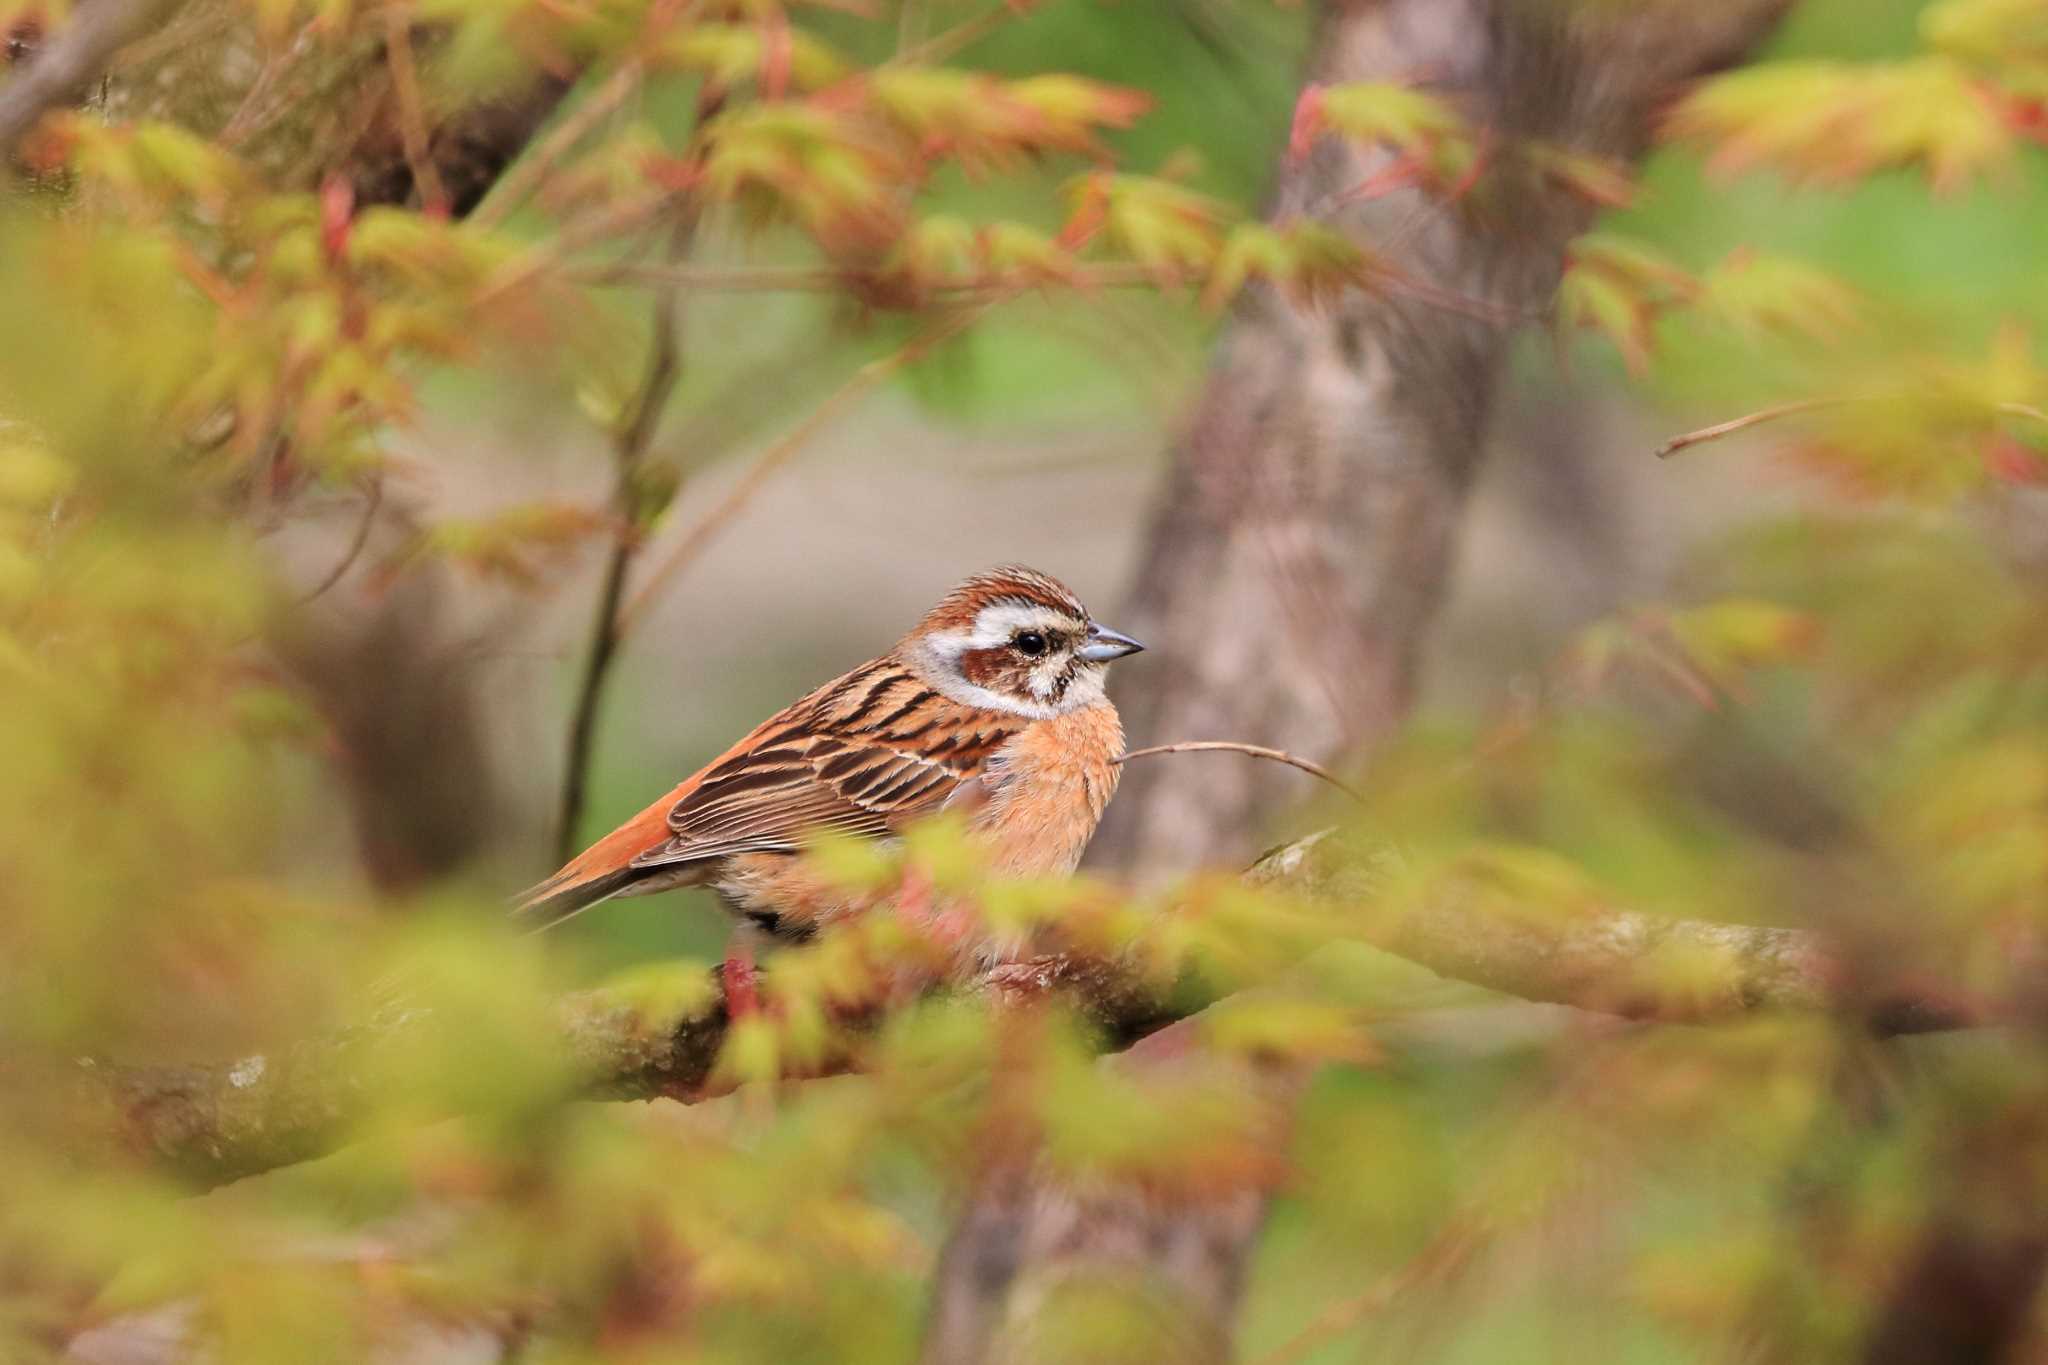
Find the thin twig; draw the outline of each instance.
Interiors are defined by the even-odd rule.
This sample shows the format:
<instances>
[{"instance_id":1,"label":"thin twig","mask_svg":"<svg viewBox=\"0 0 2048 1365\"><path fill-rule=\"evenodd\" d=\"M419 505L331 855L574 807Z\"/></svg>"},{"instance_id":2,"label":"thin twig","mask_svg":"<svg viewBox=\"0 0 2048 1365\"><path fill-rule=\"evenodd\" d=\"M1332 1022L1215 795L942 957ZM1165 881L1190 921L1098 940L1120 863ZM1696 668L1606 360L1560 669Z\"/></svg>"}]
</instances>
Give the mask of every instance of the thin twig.
<instances>
[{"instance_id":1,"label":"thin twig","mask_svg":"<svg viewBox=\"0 0 2048 1365\"><path fill-rule=\"evenodd\" d=\"M1378 272L1381 287L1389 294L1405 297L1421 304L1498 327L1511 327L1533 320L1538 314L1536 310L1520 309L1428 284L1391 268L1382 267Z\"/></svg>"},{"instance_id":2,"label":"thin twig","mask_svg":"<svg viewBox=\"0 0 2048 1365\"><path fill-rule=\"evenodd\" d=\"M1722 438L1762 424L1813 410L1862 402L1880 401L1878 397L1824 396L1773 405L1729 420L1672 437L1655 450L1657 458L1666 458L1692 446ZM2048 411L2036 406L2015 402L2000 402L1992 405L1992 410L2002 415L2018 417L2048 426Z\"/></svg>"},{"instance_id":3,"label":"thin twig","mask_svg":"<svg viewBox=\"0 0 2048 1365\"><path fill-rule=\"evenodd\" d=\"M625 62L597 89L584 99L530 152L501 177L482 204L469 215L468 221L480 229L490 229L501 222L536 190L558 161L605 119L623 105L639 87L645 68L637 59Z\"/></svg>"},{"instance_id":4,"label":"thin twig","mask_svg":"<svg viewBox=\"0 0 2048 1365\"><path fill-rule=\"evenodd\" d=\"M1759 425L1806 412L1854 401L1843 397L1821 397L1780 403L1716 424L1679 434L1662 443L1655 451L1656 458L1664 459L1695 445L1719 439Z\"/></svg>"},{"instance_id":5,"label":"thin twig","mask_svg":"<svg viewBox=\"0 0 2048 1365\"><path fill-rule=\"evenodd\" d=\"M1355 1328L1369 1317L1384 1310L1401 1298L1436 1281L1452 1277L1474 1258L1482 1240L1475 1230L1457 1222L1441 1230L1411 1261L1388 1273L1364 1291L1330 1305L1292 1337L1259 1358L1254 1365L1292 1365Z\"/></svg>"},{"instance_id":6,"label":"thin twig","mask_svg":"<svg viewBox=\"0 0 2048 1365\"><path fill-rule=\"evenodd\" d=\"M647 224L678 203L681 197L677 191L660 188L602 209L563 228L498 269L479 288L471 306L480 309L524 288L577 250L612 235Z\"/></svg>"},{"instance_id":7,"label":"thin twig","mask_svg":"<svg viewBox=\"0 0 2048 1365\"><path fill-rule=\"evenodd\" d=\"M581 282L596 285L629 284L677 279L693 290L742 293L761 292L822 292L889 293L893 281L870 272L811 266L652 266L633 263L609 263L567 273ZM1080 265L1062 276L1000 272L922 285L925 296L971 298L1009 296L1035 289L1171 289L1199 283L1179 272L1136 263L1116 262ZM1499 327L1527 320L1528 316L1488 301L1431 286L1383 268L1377 285L1388 293Z\"/></svg>"},{"instance_id":8,"label":"thin twig","mask_svg":"<svg viewBox=\"0 0 2048 1365\"><path fill-rule=\"evenodd\" d=\"M609 672L625 633L621 610L627 575L641 544L635 489L637 471L680 374L680 289L671 285L660 288L655 295L648 365L630 411L616 433L613 444L615 470L612 502L620 524L607 556L589 642L572 709L556 834L557 863L566 862L576 849L577 832L587 800L589 770L600 703ZM676 229L673 250L681 255L694 233L694 217Z\"/></svg>"},{"instance_id":9,"label":"thin twig","mask_svg":"<svg viewBox=\"0 0 2048 1365\"><path fill-rule=\"evenodd\" d=\"M359 558L368 541L374 521L381 506L383 491L382 479L371 479L367 483L364 509L347 548L340 559L318 584L300 597L294 605L301 607L308 605L322 596L340 582Z\"/></svg>"},{"instance_id":10,"label":"thin twig","mask_svg":"<svg viewBox=\"0 0 2048 1365\"><path fill-rule=\"evenodd\" d=\"M422 210L435 217L446 217L451 203L431 155L430 141L412 48L411 4L391 3L385 6L385 55L390 72L402 148Z\"/></svg>"},{"instance_id":11,"label":"thin twig","mask_svg":"<svg viewBox=\"0 0 2048 1365\"><path fill-rule=\"evenodd\" d=\"M983 14L917 43L902 48L883 65L898 66L943 62L997 30L1021 12L1019 7L1002 2Z\"/></svg>"},{"instance_id":12,"label":"thin twig","mask_svg":"<svg viewBox=\"0 0 2048 1365\"><path fill-rule=\"evenodd\" d=\"M182 51L205 51L209 43L224 41L237 24L238 16L233 7L220 7L209 12L190 12L167 16L123 46L106 64L103 79L148 69L171 54Z\"/></svg>"},{"instance_id":13,"label":"thin twig","mask_svg":"<svg viewBox=\"0 0 2048 1365\"><path fill-rule=\"evenodd\" d=\"M914 47L917 40L913 38L913 30L926 30L928 17L920 0L902 0L898 13L897 50L899 54Z\"/></svg>"},{"instance_id":14,"label":"thin twig","mask_svg":"<svg viewBox=\"0 0 2048 1365\"><path fill-rule=\"evenodd\" d=\"M684 266L609 263L569 273L571 278L594 285L629 284L672 281L694 290L710 292L886 292L892 281L876 273L822 266ZM1066 277L1029 275L1018 272L995 272L924 286L928 294L951 297L1013 294L1044 286L1099 288L1171 287L1189 282L1136 264L1114 263L1079 267Z\"/></svg>"},{"instance_id":15,"label":"thin twig","mask_svg":"<svg viewBox=\"0 0 2048 1365\"><path fill-rule=\"evenodd\" d=\"M1112 761L1122 763L1134 758L1173 753L1219 751L1235 752L1286 764L1308 773L1336 788L1363 805L1365 799L1361 793L1326 768L1312 761L1278 749L1232 741L1189 741L1152 746L1129 751Z\"/></svg>"},{"instance_id":16,"label":"thin twig","mask_svg":"<svg viewBox=\"0 0 2048 1365\"><path fill-rule=\"evenodd\" d=\"M629 631L682 571L690 565L717 534L738 515L767 482L823 428L889 378L965 328L984 311L984 307L958 312L889 354L865 364L785 436L764 451L721 501L684 532L666 558L650 573L620 615L620 630Z\"/></svg>"},{"instance_id":17,"label":"thin twig","mask_svg":"<svg viewBox=\"0 0 2048 1365\"><path fill-rule=\"evenodd\" d=\"M218 136L220 143L231 150L237 149L253 130L259 116L283 72L297 59L307 38L307 33L317 21L309 21L306 27L276 50L264 63L257 76Z\"/></svg>"},{"instance_id":18,"label":"thin twig","mask_svg":"<svg viewBox=\"0 0 2048 1365\"><path fill-rule=\"evenodd\" d=\"M79 95L104 69L115 53L130 41L142 36L165 17L178 0L96 0L73 9L70 19L31 61L0 83L0 162L11 154L16 144L48 110Z\"/></svg>"}]
</instances>

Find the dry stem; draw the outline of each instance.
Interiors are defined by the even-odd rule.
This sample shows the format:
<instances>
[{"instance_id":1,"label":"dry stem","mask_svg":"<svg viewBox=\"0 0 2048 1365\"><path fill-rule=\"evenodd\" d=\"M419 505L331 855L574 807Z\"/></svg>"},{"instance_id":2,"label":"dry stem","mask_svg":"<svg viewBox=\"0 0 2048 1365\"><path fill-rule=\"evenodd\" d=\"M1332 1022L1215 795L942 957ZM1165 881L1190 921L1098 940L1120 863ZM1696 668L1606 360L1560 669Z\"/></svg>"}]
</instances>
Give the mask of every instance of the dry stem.
<instances>
[{"instance_id":1,"label":"dry stem","mask_svg":"<svg viewBox=\"0 0 2048 1365\"><path fill-rule=\"evenodd\" d=\"M487 200L468 217L480 230L494 228L529 197L564 156L603 120L617 110L639 88L645 69L638 60L624 62L599 88L584 99L530 153L499 179Z\"/></svg>"},{"instance_id":2,"label":"dry stem","mask_svg":"<svg viewBox=\"0 0 2048 1365\"><path fill-rule=\"evenodd\" d=\"M411 5L403 3L388 3L384 10L386 34L385 48L397 110L397 119L403 151L421 207L431 216L444 216L450 211L450 199L431 156L428 133L411 41L412 27Z\"/></svg>"},{"instance_id":3,"label":"dry stem","mask_svg":"<svg viewBox=\"0 0 2048 1365\"><path fill-rule=\"evenodd\" d=\"M1875 400L1867 397L1825 396L1776 404L1715 424L1676 435L1659 446L1654 453L1658 459L1667 458L1695 445L1713 441L1766 423L1820 409ZM1993 410L2002 415L2017 417L2048 425L2048 412L2036 406L2014 402L2002 402L1993 405Z\"/></svg>"},{"instance_id":4,"label":"dry stem","mask_svg":"<svg viewBox=\"0 0 2048 1365\"><path fill-rule=\"evenodd\" d=\"M1162 754L1214 751L1236 752L1289 765L1314 776L1341 791L1355 801L1364 802L1361 793L1323 766L1303 757L1270 747L1230 741L1186 741L1145 747L1125 753L1112 761L1120 764L1134 758Z\"/></svg>"},{"instance_id":5,"label":"dry stem","mask_svg":"<svg viewBox=\"0 0 2048 1365\"><path fill-rule=\"evenodd\" d=\"M609 672L626 631L621 607L626 577L641 544L635 485L638 469L680 374L680 290L672 285L656 291L648 365L631 410L614 438L615 475L612 501L619 524L607 556L591 636L573 706L556 832L556 863L564 863L575 853L578 829L587 798L588 775L600 701ZM678 228L674 250L679 254L686 249L695 221Z\"/></svg>"},{"instance_id":6,"label":"dry stem","mask_svg":"<svg viewBox=\"0 0 2048 1365\"><path fill-rule=\"evenodd\" d=\"M381 508L384 489L382 479L374 477L366 481L364 507L350 541L340 559L318 583L299 598L293 605L301 607L308 605L332 589L359 559L367 543L378 512Z\"/></svg>"},{"instance_id":7,"label":"dry stem","mask_svg":"<svg viewBox=\"0 0 2048 1365\"><path fill-rule=\"evenodd\" d=\"M960 332L981 314L978 308L951 315L890 354L866 363L793 429L761 453L725 497L684 532L666 558L650 573L620 614L620 631L630 630L658 598L787 462L800 452L819 431L894 374L928 354L931 349Z\"/></svg>"}]
</instances>

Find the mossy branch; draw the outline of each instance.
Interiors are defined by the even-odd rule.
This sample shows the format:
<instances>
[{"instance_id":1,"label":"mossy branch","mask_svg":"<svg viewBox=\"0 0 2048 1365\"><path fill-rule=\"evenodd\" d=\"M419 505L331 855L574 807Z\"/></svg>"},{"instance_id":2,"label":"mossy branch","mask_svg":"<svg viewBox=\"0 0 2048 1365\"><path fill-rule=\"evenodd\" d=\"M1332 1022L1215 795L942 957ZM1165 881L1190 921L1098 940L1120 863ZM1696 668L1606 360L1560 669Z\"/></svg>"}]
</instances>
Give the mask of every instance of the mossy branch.
<instances>
[{"instance_id":1,"label":"mossy branch","mask_svg":"<svg viewBox=\"0 0 2048 1365\"><path fill-rule=\"evenodd\" d=\"M1974 1003L1929 992L1852 990L1841 956L1817 933L1800 929L1667 920L1620 909L1583 914L1566 921L1501 912L1454 893L1398 914L1387 914L1374 854L1327 830L1276 849L1248 869L1248 882L1344 906L1374 945L1440 974L1512 996L1648 1020L1700 1023L1763 1011L1856 1011L1880 1035L1951 1029L1986 1023L1988 1011ZM123 1143L204 1186L317 1156L346 1140L355 1121L374 1107L378 1057L418 1044L436 1024L429 1011L413 1011L335 1036L220 1065L131 1068L86 1064L88 1100L112 1111L101 1120ZM677 1021L652 1024L642 1012L603 992L569 996L557 1008L563 1047L589 1095L611 1098L700 1098L724 1089L716 1068L728 1023L722 999ZM1203 1005L1199 995L1167 1002L1151 985L1113 963L1049 958L1000 967L980 984L1004 995L1064 994L1097 1023L1115 1047L1133 1044ZM1686 955L1683 989L1663 991L1646 984L1674 952Z\"/></svg>"}]
</instances>

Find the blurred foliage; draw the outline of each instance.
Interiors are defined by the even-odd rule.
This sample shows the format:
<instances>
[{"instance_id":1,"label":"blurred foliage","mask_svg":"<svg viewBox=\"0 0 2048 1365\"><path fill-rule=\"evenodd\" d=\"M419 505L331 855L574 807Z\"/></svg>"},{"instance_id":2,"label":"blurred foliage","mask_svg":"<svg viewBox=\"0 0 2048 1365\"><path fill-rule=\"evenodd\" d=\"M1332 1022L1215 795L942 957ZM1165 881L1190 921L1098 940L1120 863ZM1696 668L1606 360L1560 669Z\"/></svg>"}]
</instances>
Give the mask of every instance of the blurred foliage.
<instances>
[{"instance_id":1,"label":"blurred foliage","mask_svg":"<svg viewBox=\"0 0 2048 1365\"><path fill-rule=\"evenodd\" d=\"M1560 342L1586 329L1660 393L1804 405L1760 431L1814 478L1803 506L1699 557L1668 602L1636 604L1560 643L1556 669L1483 715L1418 723L1365 773L1366 807L1333 814L1388 851L1368 904L1304 904L1213 875L1144 899L1098 883L992 884L953 829L922 830L900 851L821 845L816 867L894 904L772 962L763 1011L731 1030L709 1103L598 1104L563 1050L553 1002L590 970L559 942L515 938L473 885L380 898L303 828L353 773L337 721L269 646L312 606L265 543L320 498L436 474L398 446L431 391L519 386L612 432L645 358L622 315L663 278L696 297L762 292L761 335L831 330L864 357L937 316L992 309L972 341L983 406L1034 404L1091 364L1030 378L1031 307L1090 313L1127 287L1183 343L1258 283L1313 304L1354 289L1410 293L1363 244L1314 223L1255 220L1266 160L1285 147L1300 17L1259 4L828 7L432 3L419 120L550 70L629 95L575 139L541 143L477 222L431 203L359 207L341 179L292 189L212 132L75 111L47 121L31 149L46 187L0 224L0 1068L11 1088L0 1122L0 1359L54 1360L79 1332L157 1312L236 1362L419 1359L477 1332L548 1361L908 1360L951 1211L995 1154L1027 1147L1075 1184L1135 1183L1170 1205L1227 1189L1278 1189L1240 1341L1248 1361L1559 1357L1646 1360L1857 1357L1923 1258L1956 1241L1998 1247L2039 1224L2048 1057L2026 988L2048 883L2048 623L2034 486L2048 476L2038 235L2048 11L2033 0L1804 5L1773 58L1692 91L1643 176L1475 127L1421 88L1331 85L1292 105L1294 155L1331 136L1381 147L1392 169L1354 194L1480 195L1514 161L1613 214L1575 248L1554 319ZM1821 928L1843 944L1845 1016L1660 1029L1524 1010L1370 948L1450 893L1538 936L1609 912ZM292 1047L404 1017L433 1027L375 1059L341 1151L201 1196L149 1152L115 1145L98 1078L112 1065L228 1064L253 1087ZM1085 1018L927 992L991 941L1118 960L1211 1009L1190 1064L1156 1074L1110 1070ZM380 595L441 566L543 596L593 543L661 531L678 470L634 488L631 518L561 499L419 526L361 567ZM1855 1007L1903 987L2016 1011L2012 1028L1912 1043L1873 1043ZM1105 1284L1066 1291L1044 1334L1062 1360L1127 1349L1152 1309ZM660 962L604 980L601 991L652 1033L710 1008L702 963ZM271 50L372 40L391 16L367 6L252 5ZM1261 1124L1238 1083L1243 1065L1317 1069L1290 1137ZM1715 964L1669 959L1626 988L1681 999ZM666 264L658 249L682 216L702 217L698 254ZM733 357L712 351L677 402L704 402Z\"/></svg>"}]
</instances>

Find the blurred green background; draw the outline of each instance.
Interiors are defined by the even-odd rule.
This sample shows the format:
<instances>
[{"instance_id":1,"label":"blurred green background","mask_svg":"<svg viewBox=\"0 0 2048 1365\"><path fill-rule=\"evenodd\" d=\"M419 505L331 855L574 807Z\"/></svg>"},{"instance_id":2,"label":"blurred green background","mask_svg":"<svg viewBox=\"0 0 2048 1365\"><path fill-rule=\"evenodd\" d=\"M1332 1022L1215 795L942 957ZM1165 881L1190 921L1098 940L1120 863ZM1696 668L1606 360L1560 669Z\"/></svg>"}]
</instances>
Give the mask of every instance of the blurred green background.
<instances>
[{"instance_id":1,"label":"blurred green background","mask_svg":"<svg viewBox=\"0 0 2048 1365\"><path fill-rule=\"evenodd\" d=\"M729 921L696 893L610 903L537 946L478 928L508 894L549 871L568 711L598 589L598 555L583 549L538 593L464 573L357 690L395 711L421 670L460 670L482 723L491 858L454 889L370 897L339 746L204 746L185 725L231 682L124 670L176 652L109 607L105 655L159 728L84 709L72 730L14 716L21 772L83 794L91 813L60 833L110 855L35 873L131 917L118 924L20 921L17 960L65 964L30 1012L61 1051L106 1016L162 1052L350 1016L352 981L428 983L471 1045L408 1058L362 1147L191 1200L114 1164L68 1184L63 1145L36 1136L18 1245L62 1244L55 1266L135 1263L100 1303L111 1312L198 1282L283 1339L361 1306L331 1280L271 1265L212 1281L224 1247L289 1229L327 1254L344 1231L460 1211L405 1292L459 1313L538 1286L595 1315L684 1228L737 1289L685 1329L704 1360L737 1360L769 1340L789 1359L900 1360L912 1349L926 1270L976 1139L964 1082L926 1094L916 1067L798 1086L781 1104L569 1104L523 1005L641 964L719 955ZM1592 884L1652 913L1775 920L1892 912L1890 868L1786 833L1832 828L1833 763L1892 757L1885 705L1950 667L1967 694L1897 726L1906 761L1845 782L1873 826L1923 842L1926 879L1972 910L2009 908L2008 863L1968 856L2009 835L1966 801L1922 811L1912 742L1941 759L2036 704L2025 593L1996 568L1963 513L1872 519L1866 532L1754 530L1822 500L1765 436L1652 459L1670 432L1827 386L1863 343L1807 351L1678 315L1661 325L1657 363L1633 377L1606 341L1531 334L1517 355L1427 668L1419 723L1370 773L1373 831L1433 854L1489 838L1530 855L1506 868L1575 896ZM1254 1263L1240 1346L1244 1361L1718 1360L1780 1311L1821 1357L1847 1356L1880 1280L1956 1169L1942 1120L2034 1093L2040 1058L1997 1032L1874 1047L1828 1020L1776 1018L1712 1029L1659 1029L1486 995L1353 943L1331 944L1290 979L1302 997L1355 1010L1382 1051L1373 1065L1323 1067L1293 1133L1288 1188ZM630 640L607 693L579 845L634 814L787 700L881 651L963 574L1014 559L1057 573L1115 625L1170 450L1223 323L1192 298L1135 291L1017 300L814 436L717 530ZM1601 222L1699 272L1743 250L1797 256L1864 289L1883 345L1976 357L1998 327L2048 323L2048 159L2029 151L2002 178L1940 198L1904 172L1821 193L1762 174L1715 182L1690 150L1651 155L1636 203ZM1287 129L1311 14L1264 0L1060 0L1001 23L961 59L1003 74L1066 69L1148 92L1154 110L1115 141L1122 160L1256 213ZM577 304L557 336L431 372L392 480L423 525L550 501L600 506L614 475L602 423L646 341L646 298L622 290ZM699 291L685 304L681 383L648 460L682 484L642 563L643 572L742 485L753 462L914 325L835 296ZM1493 754L1482 716L1540 692L1573 632L1618 611L1729 585L1827 616L1848 644L1806 674L1768 671L1723 713L1561 719L1529 753ZM351 531L353 503L229 550L203 514L175 521L107 494L109 524L143 547L107 596L175 594L190 636L255 639L262 555L316 578ZM1903 0L1804 0L1760 58L1882 59L1911 51L1922 6ZM948 172L935 207L1055 226L1076 158L981 182ZM0 327L0 340L54 384L127 338ZM870 58L960 20L963 6L911 5L902 31L828 16L818 30ZM794 238L743 235L721 218L695 244L697 264L807 261ZM1955 786L2025 807L2036 771L1986 746ZM337 633L409 587L352 579L302 612ZM968 1056L974 1024L923 1018L884 1045ZM694 91L665 85L634 112L674 135L690 120ZM2000 967L2009 942L1960 913L1933 926ZM189 819L136 829L122 814L140 786ZM233 878L271 871L307 903L282 909ZM1275 839L1318 826L1340 806L1270 812ZM105 1289L84 1270L47 1317L60 1322ZM151 445L107 438L105 490ZM1468 1242L1487 1244L1483 1275L1453 1276ZM270 724L321 729L280 694ZM347 1286L374 1305L390 1285L369 1270ZM143 390L147 365L93 378ZM431 1124L469 1100L483 1119ZM94 398L114 439L125 411ZM1126 667L1174 669L1161 651Z\"/></svg>"}]
</instances>

